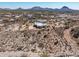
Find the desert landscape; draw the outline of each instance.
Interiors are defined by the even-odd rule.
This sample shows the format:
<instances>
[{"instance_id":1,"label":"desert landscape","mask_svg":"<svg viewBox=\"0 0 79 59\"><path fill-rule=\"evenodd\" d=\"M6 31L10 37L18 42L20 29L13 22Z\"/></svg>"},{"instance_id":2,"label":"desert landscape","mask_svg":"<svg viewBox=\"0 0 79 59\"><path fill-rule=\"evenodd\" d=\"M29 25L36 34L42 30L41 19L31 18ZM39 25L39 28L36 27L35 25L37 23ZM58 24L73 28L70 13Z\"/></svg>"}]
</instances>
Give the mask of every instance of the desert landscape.
<instances>
[{"instance_id":1,"label":"desert landscape","mask_svg":"<svg viewBox=\"0 0 79 59\"><path fill-rule=\"evenodd\" d=\"M24 10L26 9L19 8L15 10L9 9L0 9L0 57L69 57L73 56L78 57L79 55L79 10L73 10L66 6L64 6L60 9L54 9L38 7L36 6L37 7L33 7L30 9Z\"/></svg>"}]
</instances>

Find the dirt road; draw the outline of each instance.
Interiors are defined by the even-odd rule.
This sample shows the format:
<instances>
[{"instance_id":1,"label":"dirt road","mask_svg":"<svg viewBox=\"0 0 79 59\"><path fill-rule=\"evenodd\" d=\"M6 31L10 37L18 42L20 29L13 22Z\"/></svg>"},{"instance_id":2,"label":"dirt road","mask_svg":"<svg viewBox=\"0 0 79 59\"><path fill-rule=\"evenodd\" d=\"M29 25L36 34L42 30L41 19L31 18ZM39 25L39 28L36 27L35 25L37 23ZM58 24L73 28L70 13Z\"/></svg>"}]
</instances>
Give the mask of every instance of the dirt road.
<instances>
[{"instance_id":1,"label":"dirt road","mask_svg":"<svg viewBox=\"0 0 79 59\"><path fill-rule=\"evenodd\" d=\"M76 43L71 37L71 36L70 32L72 28L78 27L79 26L74 26L70 28L65 30L64 33L64 37L70 46L71 46L74 53L74 55L78 55L78 50L79 52L78 47Z\"/></svg>"}]
</instances>

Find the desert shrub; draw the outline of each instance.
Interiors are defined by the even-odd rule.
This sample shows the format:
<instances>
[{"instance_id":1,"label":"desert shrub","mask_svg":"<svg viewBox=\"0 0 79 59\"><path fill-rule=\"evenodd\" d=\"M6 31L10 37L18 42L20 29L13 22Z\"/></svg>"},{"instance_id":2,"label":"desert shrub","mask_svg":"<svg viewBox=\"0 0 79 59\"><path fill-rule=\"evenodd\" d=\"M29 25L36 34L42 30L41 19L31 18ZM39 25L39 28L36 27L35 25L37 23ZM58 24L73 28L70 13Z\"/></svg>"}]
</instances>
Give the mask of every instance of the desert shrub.
<instances>
[{"instance_id":1,"label":"desert shrub","mask_svg":"<svg viewBox=\"0 0 79 59\"><path fill-rule=\"evenodd\" d=\"M69 29L69 28L68 24L66 27L65 25L65 29Z\"/></svg>"},{"instance_id":2,"label":"desert shrub","mask_svg":"<svg viewBox=\"0 0 79 59\"><path fill-rule=\"evenodd\" d=\"M31 49L32 52L35 52L35 49Z\"/></svg>"},{"instance_id":3,"label":"desert shrub","mask_svg":"<svg viewBox=\"0 0 79 59\"><path fill-rule=\"evenodd\" d=\"M48 37L46 36L48 35L44 35L44 38Z\"/></svg>"},{"instance_id":4,"label":"desert shrub","mask_svg":"<svg viewBox=\"0 0 79 59\"><path fill-rule=\"evenodd\" d=\"M33 40L30 44L35 44L37 42Z\"/></svg>"},{"instance_id":5,"label":"desert shrub","mask_svg":"<svg viewBox=\"0 0 79 59\"><path fill-rule=\"evenodd\" d=\"M41 34L41 31L38 31L37 34Z\"/></svg>"},{"instance_id":6,"label":"desert shrub","mask_svg":"<svg viewBox=\"0 0 79 59\"><path fill-rule=\"evenodd\" d=\"M79 36L79 27L75 27L77 28L72 28L70 34L71 32L71 34L74 38L78 38Z\"/></svg>"},{"instance_id":7,"label":"desert shrub","mask_svg":"<svg viewBox=\"0 0 79 59\"><path fill-rule=\"evenodd\" d=\"M57 45L58 44L58 40L55 40L54 45Z\"/></svg>"},{"instance_id":8,"label":"desert shrub","mask_svg":"<svg viewBox=\"0 0 79 59\"><path fill-rule=\"evenodd\" d=\"M39 43L38 47L39 47L43 48L44 46L44 44L43 43Z\"/></svg>"},{"instance_id":9,"label":"desert shrub","mask_svg":"<svg viewBox=\"0 0 79 59\"><path fill-rule=\"evenodd\" d=\"M27 55L23 53L20 57L29 57Z\"/></svg>"},{"instance_id":10,"label":"desert shrub","mask_svg":"<svg viewBox=\"0 0 79 59\"><path fill-rule=\"evenodd\" d=\"M3 23L8 23L10 21L6 20L3 20Z\"/></svg>"},{"instance_id":11,"label":"desert shrub","mask_svg":"<svg viewBox=\"0 0 79 59\"><path fill-rule=\"evenodd\" d=\"M43 51L40 55L40 57L49 57L49 54L45 51Z\"/></svg>"},{"instance_id":12,"label":"desert shrub","mask_svg":"<svg viewBox=\"0 0 79 59\"><path fill-rule=\"evenodd\" d=\"M73 34L74 39L75 38L78 38L79 36L79 31Z\"/></svg>"},{"instance_id":13,"label":"desert shrub","mask_svg":"<svg viewBox=\"0 0 79 59\"><path fill-rule=\"evenodd\" d=\"M17 49L18 51L22 50L23 46L19 46Z\"/></svg>"}]
</instances>

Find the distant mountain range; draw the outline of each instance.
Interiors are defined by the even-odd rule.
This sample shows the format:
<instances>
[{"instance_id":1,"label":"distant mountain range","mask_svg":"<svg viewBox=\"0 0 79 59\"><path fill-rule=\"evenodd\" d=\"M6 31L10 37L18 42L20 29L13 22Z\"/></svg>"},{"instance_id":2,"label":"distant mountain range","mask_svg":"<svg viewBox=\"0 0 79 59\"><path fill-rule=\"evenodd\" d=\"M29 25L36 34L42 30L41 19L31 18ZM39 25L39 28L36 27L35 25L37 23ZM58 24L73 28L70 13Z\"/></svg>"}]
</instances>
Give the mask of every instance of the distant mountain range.
<instances>
[{"instance_id":1,"label":"distant mountain range","mask_svg":"<svg viewBox=\"0 0 79 59\"><path fill-rule=\"evenodd\" d=\"M28 9L26 9L20 8L16 9L4 8L5 9L0 8L0 10L23 10L36 11L46 11L59 12L75 12L75 13L79 12L79 10L75 10L68 8L70 7L64 6L61 8L60 9L56 8L55 9L49 8L43 8L39 6L36 6Z\"/></svg>"},{"instance_id":2,"label":"distant mountain range","mask_svg":"<svg viewBox=\"0 0 79 59\"><path fill-rule=\"evenodd\" d=\"M50 11L57 10L65 10L66 11L71 10L71 9L65 6L64 6L60 9L55 8L57 9L48 8L44 8L37 6L38 7L33 7L30 9L28 10L46 10Z\"/></svg>"}]
</instances>

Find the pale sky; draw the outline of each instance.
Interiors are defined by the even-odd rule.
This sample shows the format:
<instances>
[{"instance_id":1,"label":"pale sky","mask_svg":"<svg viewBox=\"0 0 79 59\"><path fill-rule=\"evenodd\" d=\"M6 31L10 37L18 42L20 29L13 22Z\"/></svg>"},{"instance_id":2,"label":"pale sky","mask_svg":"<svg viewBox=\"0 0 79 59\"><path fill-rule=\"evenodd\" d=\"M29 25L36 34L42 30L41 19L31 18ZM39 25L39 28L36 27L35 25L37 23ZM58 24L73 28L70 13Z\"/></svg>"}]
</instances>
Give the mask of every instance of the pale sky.
<instances>
[{"instance_id":1,"label":"pale sky","mask_svg":"<svg viewBox=\"0 0 79 59\"><path fill-rule=\"evenodd\" d=\"M21 7L22 8L26 8L24 9L30 8L36 6L38 6L46 8L46 7L51 8L60 8L64 6L66 6L72 9L78 9L79 11L79 2L0 2L0 8L12 8L13 9Z\"/></svg>"}]
</instances>

